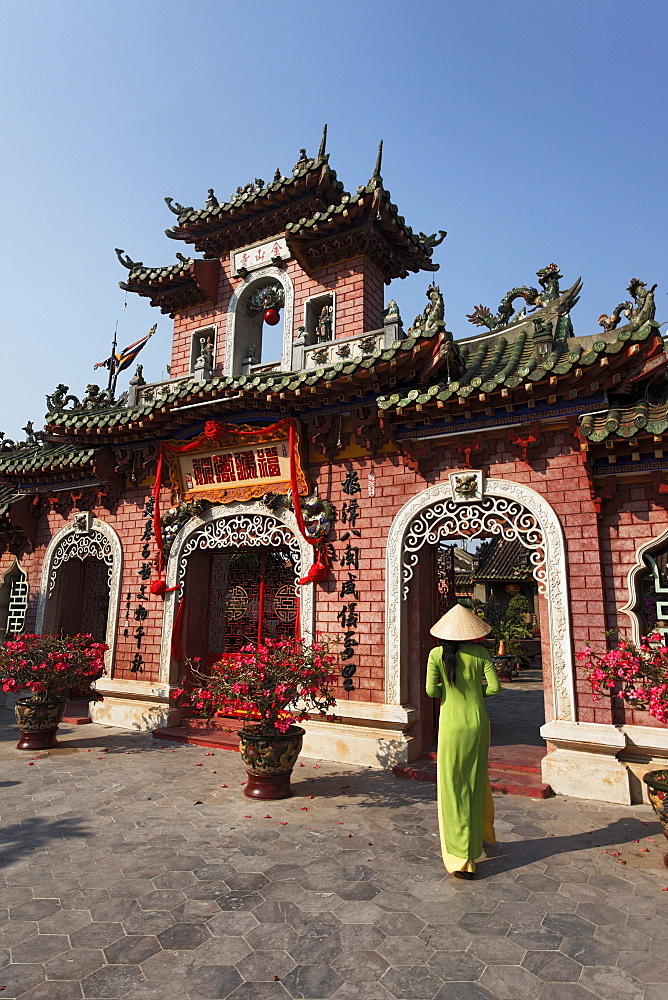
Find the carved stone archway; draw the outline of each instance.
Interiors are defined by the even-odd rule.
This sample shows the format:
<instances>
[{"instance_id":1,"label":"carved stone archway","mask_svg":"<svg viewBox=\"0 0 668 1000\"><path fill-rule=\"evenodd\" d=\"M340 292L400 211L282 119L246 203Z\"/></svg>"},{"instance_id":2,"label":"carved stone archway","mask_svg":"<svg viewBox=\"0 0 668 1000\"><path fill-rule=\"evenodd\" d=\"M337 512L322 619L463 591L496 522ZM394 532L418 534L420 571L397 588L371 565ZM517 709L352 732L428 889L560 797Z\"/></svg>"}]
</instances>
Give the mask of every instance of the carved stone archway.
<instances>
[{"instance_id":1,"label":"carved stone archway","mask_svg":"<svg viewBox=\"0 0 668 1000\"><path fill-rule=\"evenodd\" d=\"M478 472L483 484L480 499L465 501L453 499L450 481L437 484L411 498L396 515L388 536L386 563L386 703L401 704L406 688L406 598L421 546L456 536L474 537L484 533L500 534L504 539L518 539L529 551L529 558L539 590L547 599L550 641L554 719L575 720L575 688L564 537L560 523L553 509L540 494L525 485L505 480L487 479Z\"/></svg>"},{"instance_id":2,"label":"carved stone archway","mask_svg":"<svg viewBox=\"0 0 668 1000\"><path fill-rule=\"evenodd\" d=\"M105 664L108 677L113 677L113 669L117 630L123 562L122 546L118 534L109 524L85 512L77 515L54 536L48 546L44 557L38 602L36 622L36 633L41 634L45 626L49 627L49 601L53 600L59 567L75 557L83 561L89 558L97 559L106 565L109 588L109 603L105 643L109 647L105 657Z\"/></svg>"},{"instance_id":3,"label":"carved stone archway","mask_svg":"<svg viewBox=\"0 0 668 1000\"><path fill-rule=\"evenodd\" d=\"M302 633L306 639L312 635L314 624L314 584L299 586L297 580L308 573L314 559L314 548L302 538L293 511L271 512L258 501L215 506L200 516L192 518L183 526L173 542L167 564L166 581L168 588L186 583L188 556L198 549L217 549L285 545L293 555L296 572L295 588L300 598L300 616ZM179 598L179 591L165 595L165 603L160 664L160 683L173 684L175 671L178 667L171 654L171 643L174 620Z\"/></svg>"}]
</instances>

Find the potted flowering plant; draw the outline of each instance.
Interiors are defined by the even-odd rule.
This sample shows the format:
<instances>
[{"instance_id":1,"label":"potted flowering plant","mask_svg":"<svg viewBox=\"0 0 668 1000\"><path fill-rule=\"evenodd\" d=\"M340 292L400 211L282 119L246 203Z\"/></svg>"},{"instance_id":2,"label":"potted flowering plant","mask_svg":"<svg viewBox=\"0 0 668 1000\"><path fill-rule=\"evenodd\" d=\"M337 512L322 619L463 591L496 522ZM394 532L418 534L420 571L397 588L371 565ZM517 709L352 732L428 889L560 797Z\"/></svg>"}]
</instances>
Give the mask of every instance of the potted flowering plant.
<instances>
[{"instance_id":1,"label":"potted flowering plant","mask_svg":"<svg viewBox=\"0 0 668 1000\"><path fill-rule=\"evenodd\" d=\"M91 686L104 672L104 654L108 647L95 641L91 635L60 636L24 634L0 643L0 685L5 693L31 692L17 698L14 711L22 734L16 749L30 750L45 749L56 745L55 735L66 706L69 690L76 689L98 701L100 697Z\"/></svg>"},{"instance_id":2,"label":"potted flowering plant","mask_svg":"<svg viewBox=\"0 0 668 1000\"><path fill-rule=\"evenodd\" d=\"M604 695L613 695L633 708L645 711L663 723L668 723L668 648L658 633L642 641L639 647L627 639L623 639L605 653L597 653L588 646L578 654L578 658L584 665L595 700ZM647 786L649 799L664 828L664 835L668 840L668 769L645 773L643 780Z\"/></svg>"},{"instance_id":3,"label":"potted flowering plant","mask_svg":"<svg viewBox=\"0 0 668 1000\"><path fill-rule=\"evenodd\" d=\"M252 798L284 798L292 795L290 776L303 743L304 729L294 724L316 711L323 715L336 702L331 690L339 678L334 668L337 659L324 639L310 643L295 639L266 640L262 644L244 646L239 652L227 655L207 671L202 670L197 660L187 661L196 685L190 692L179 688L172 694L181 705L189 705L198 715L208 718L220 713L244 714L248 722L240 732L240 750L249 778L243 793Z\"/></svg>"}]
</instances>

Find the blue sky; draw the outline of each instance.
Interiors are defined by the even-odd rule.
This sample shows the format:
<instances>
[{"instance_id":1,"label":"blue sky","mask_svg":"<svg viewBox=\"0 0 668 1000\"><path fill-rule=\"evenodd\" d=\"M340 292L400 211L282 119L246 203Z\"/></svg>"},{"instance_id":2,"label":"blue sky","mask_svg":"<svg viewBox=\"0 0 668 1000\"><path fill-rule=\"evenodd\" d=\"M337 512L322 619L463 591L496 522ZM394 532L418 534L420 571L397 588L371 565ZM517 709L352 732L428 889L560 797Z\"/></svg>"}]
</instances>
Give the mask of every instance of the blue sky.
<instances>
[{"instance_id":1,"label":"blue sky","mask_svg":"<svg viewBox=\"0 0 668 1000\"><path fill-rule=\"evenodd\" d=\"M163 234L173 221L163 196L201 208L210 186L222 197L256 176L270 178L278 165L287 174L303 146L315 153L323 123L328 122L330 163L349 190L368 181L379 138L385 139L382 176L401 212L416 231L448 230L448 238L435 252L449 327L457 338L476 332L464 317L480 301L494 308L509 287L536 283L535 270L555 260L569 284L581 275L585 286L573 318L577 334L596 333L596 318L622 300L630 277L657 283L658 319L668 318L666 304L666 3L662 2L473 0L407 3L403 0L288 0L242 4L219 0L3 0L0 11L3 158L0 167L3 214L0 344L3 371L0 428L15 437L28 419L43 423L45 394L63 381L79 396L98 375L91 366L105 357L117 321L120 347L141 337L157 318L158 332L142 355L147 379L160 379L168 362L171 321L132 295L125 310L115 246L150 265L170 264L178 247ZM391 285L406 324L422 309L431 275L424 273Z\"/></svg>"}]
</instances>

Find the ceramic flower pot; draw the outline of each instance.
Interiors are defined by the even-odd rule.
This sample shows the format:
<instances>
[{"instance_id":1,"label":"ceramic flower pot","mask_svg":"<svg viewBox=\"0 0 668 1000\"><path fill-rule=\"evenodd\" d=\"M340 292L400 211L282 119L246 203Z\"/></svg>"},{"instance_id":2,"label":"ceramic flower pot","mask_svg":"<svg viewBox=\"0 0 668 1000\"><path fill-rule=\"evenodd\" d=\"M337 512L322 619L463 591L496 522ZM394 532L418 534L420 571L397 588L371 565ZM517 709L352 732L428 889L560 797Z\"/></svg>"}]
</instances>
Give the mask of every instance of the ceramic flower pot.
<instances>
[{"instance_id":1,"label":"ceramic flower pot","mask_svg":"<svg viewBox=\"0 0 668 1000\"><path fill-rule=\"evenodd\" d=\"M67 703L67 699L54 696L49 696L45 698L19 697L15 702L15 716L20 729L21 736L16 749L25 750L37 750L48 749L57 745L56 732L64 714Z\"/></svg>"},{"instance_id":2,"label":"ceramic flower pot","mask_svg":"<svg viewBox=\"0 0 668 1000\"><path fill-rule=\"evenodd\" d=\"M244 789L245 796L260 799L280 799L289 797L294 794L290 781L292 771L302 747L305 731L300 727L293 725L284 733L268 736L263 733L260 725L246 726L239 731L240 743L240 753L248 774L248 781Z\"/></svg>"},{"instance_id":3,"label":"ceramic flower pot","mask_svg":"<svg viewBox=\"0 0 668 1000\"><path fill-rule=\"evenodd\" d=\"M663 769L646 773L642 778L648 789L648 796L655 813L662 824L664 836L668 841L668 769ZM668 852L664 857L664 865L668 868Z\"/></svg>"}]
</instances>

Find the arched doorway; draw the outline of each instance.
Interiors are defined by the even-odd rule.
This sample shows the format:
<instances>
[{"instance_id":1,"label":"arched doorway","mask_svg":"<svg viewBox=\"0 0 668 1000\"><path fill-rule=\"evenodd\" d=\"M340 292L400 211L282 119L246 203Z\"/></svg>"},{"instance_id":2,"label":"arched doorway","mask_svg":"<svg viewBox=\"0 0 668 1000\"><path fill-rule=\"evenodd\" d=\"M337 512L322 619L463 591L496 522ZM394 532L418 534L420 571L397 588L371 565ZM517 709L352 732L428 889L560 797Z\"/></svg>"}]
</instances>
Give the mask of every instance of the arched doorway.
<instances>
[{"instance_id":1,"label":"arched doorway","mask_svg":"<svg viewBox=\"0 0 668 1000\"><path fill-rule=\"evenodd\" d=\"M184 656L200 656L204 662L215 662L223 652L234 651L248 642L256 642L259 636L311 635L313 628L313 585L300 586L298 582L308 571L313 561L313 549L300 535L293 512L271 513L259 501L216 506L185 524L173 543L168 560L166 577L168 587L179 586L178 592L166 596L161 657L161 681L172 684L181 683ZM181 656L176 660L172 654L172 640L181 600Z\"/></svg>"},{"instance_id":2,"label":"arched doorway","mask_svg":"<svg viewBox=\"0 0 668 1000\"><path fill-rule=\"evenodd\" d=\"M65 634L90 633L98 641L105 642L109 648L105 656L107 674L112 677L122 569L122 550L119 537L110 525L85 512L74 516L72 521L54 536L46 551L43 567L37 614L36 631L40 633Z\"/></svg>"},{"instance_id":3,"label":"arched doorway","mask_svg":"<svg viewBox=\"0 0 668 1000\"><path fill-rule=\"evenodd\" d=\"M431 708L421 699L422 672L427 650L433 643L428 630L434 619L434 604L424 598L433 590L432 560L434 547L450 539L500 536L507 541L516 540L526 549L538 591L544 603L542 645L547 721L554 719L574 720L575 693L571 635L567 597L567 581L563 533L556 514L540 494L524 485L504 480L486 479L480 470L451 473L446 481L421 492L406 503L396 516L388 535L387 559L386 702L397 704L409 702L420 709L423 745L431 739ZM462 476L472 477L469 492L457 495L457 485Z\"/></svg>"}]
</instances>

